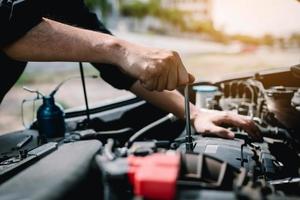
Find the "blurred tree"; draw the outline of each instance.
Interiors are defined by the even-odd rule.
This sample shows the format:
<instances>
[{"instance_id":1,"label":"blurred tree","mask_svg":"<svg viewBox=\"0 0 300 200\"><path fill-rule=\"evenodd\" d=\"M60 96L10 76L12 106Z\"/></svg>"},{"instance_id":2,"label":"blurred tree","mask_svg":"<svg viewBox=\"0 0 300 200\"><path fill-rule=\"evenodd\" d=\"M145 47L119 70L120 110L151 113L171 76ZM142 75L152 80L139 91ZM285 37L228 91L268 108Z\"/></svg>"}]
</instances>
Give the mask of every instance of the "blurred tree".
<instances>
[{"instance_id":1,"label":"blurred tree","mask_svg":"<svg viewBox=\"0 0 300 200\"><path fill-rule=\"evenodd\" d=\"M289 45L294 46L300 47L300 34L299 33L296 33L292 34L288 40Z\"/></svg>"},{"instance_id":2,"label":"blurred tree","mask_svg":"<svg viewBox=\"0 0 300 200\"><path fill-rule=\"evenodd\" d=\"M143 2L136 0L134 0L129 3L126 3L122 1L120 5L120 10L122 15L125 16L130 16L140 18L142 18L148 15L151 8L149 8L148 3Z\"/></svg>"},{"instance_id":3,"label":"blurred tree","mask_svg":"<svg viewBox=\"0 0 300 200\"><path fill-rule=\"evenodd\" d=\"M272 35L268 34L266 34L262 39L262 43L265 45L272 47L274 45L275 41L274 37Z\"/></svg>"},{"instance_id":4,"label":"blurred tree","mask_svg":"<svg viewBox=\"0 0 300 200\"><path fill-rule=\"evenodd\" d=\"M261 39L259 38L249 36L240 34L235 35L231 36L231 38L232 40L241 42L245 44L254 45L260 45L261 43Z\"/></svg>"},{"instance_id":5,"label":"blurred tree","mask_svg":"<svg viewBox=\"0 0 300 200\"><path fill-rule=\"evenodd\" d=\"M174 9L169 9L161 8L161 1L159 0L153 0L145 1L133 0L129 2L128 1L127 2L121 1L120 6L120 10L122 15L125 16L129 16L133 17L142 18L149 15L152 16L157 17L164 21L166 21L178 27L183 30L185 28L185 24L183 14L181 11Z\"/></svg>"},{"instance_id":6,"label":"blurred tree","mask_svg":"<svg viewBox=\"0 0 300 200\"><path fill-rule=\"evenodd\" d=\"M84 0L86 4L89 8L94 8L95 6L99 6L100 5L100 1L103 1L101 0Z\"/></svg>"},{"instance_id":7,"label":"blurred tree","mask_svg":"<svg viewBox=\"0 0 300 200\"><path fill-rule=\"evenodd\" d=\"M281 37L279 38L278 39L279 47L282 49L286 48L285 47L285 39Z\"/></svg>"},{"instance_id":8,"label":"blurred tree","mask_svg":"<svg viewBox=\"0 0 300 200\"><path fill-rule=\"evenodd\" d=\"M204 34L208 35L212 40L226 44L230 41L230 38L224 33L222 31L216 30L214 26L212 21L191 21L187 27L186 29L188 32L192 32Z\"/></svg>"}]
</instances>

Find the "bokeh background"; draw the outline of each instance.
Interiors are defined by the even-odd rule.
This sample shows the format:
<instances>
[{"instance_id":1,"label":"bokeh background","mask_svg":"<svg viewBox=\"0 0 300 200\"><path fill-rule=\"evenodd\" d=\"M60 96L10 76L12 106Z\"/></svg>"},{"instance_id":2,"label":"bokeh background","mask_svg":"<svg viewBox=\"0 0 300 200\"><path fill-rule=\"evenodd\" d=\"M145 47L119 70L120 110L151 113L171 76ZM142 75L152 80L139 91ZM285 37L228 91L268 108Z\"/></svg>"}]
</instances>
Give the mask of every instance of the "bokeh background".
<instances>
[{"instance_id":1,"label":"bokeh background","mask_svg":"<svg viewBox=\"0 0 300 200\"><path fill-rule=\"evenodd\" d=\"M197 80L216 80L229 74L249 71L253 72L266 69L289 66L300 63L300 2L293 0L86 0L87 4L117 37L147 46L170 49L178 51L187 69L196 76ZM41 91L45 93L50 93L58 83L70 77L79 75L78 63L52 62L53 63L33 62L28 64L27 68L19 80L6 96L0 107L0 134L24 128L21 118L21 103L23 99L29 99L35 96L23 90L24 85ZM100 78L96 79L87 79L87 88L90 105L95 106L118 99L122 99L133 96L130 92L114 89ZM66 109L72 109L83 108L84 102L80 79L73 79L64 84L56 96L57 101ZM28 103L24 105L25 111L25 120L28 124L32 117L32 105ZM88 63L84 63L86 75L98 75L97 71L92 68Z\"/></svg>"}]
</instances>

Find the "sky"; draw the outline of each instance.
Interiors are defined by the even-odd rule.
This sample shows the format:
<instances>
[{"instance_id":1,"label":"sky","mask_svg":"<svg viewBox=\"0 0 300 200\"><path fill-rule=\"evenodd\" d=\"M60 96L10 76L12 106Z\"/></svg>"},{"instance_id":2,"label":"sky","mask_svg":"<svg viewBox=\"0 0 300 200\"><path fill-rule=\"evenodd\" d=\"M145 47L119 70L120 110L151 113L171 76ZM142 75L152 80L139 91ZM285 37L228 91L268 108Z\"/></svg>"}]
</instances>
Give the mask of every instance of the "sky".
<instances>
[{"instance_id":1,"label":"sky","mask_svg":"<svg viewBox=\"0 0 300 200\"><path fill-rule=\"evenodd\" d=\"M213 14L213 18L216 28L224 31L230 34L245 34L255 36L262 36L265 34L271 33L272 35L282 37L287 37L293 33L300 33L300 3L295 0L214 0Z\"/></svg>"}]
</instances>

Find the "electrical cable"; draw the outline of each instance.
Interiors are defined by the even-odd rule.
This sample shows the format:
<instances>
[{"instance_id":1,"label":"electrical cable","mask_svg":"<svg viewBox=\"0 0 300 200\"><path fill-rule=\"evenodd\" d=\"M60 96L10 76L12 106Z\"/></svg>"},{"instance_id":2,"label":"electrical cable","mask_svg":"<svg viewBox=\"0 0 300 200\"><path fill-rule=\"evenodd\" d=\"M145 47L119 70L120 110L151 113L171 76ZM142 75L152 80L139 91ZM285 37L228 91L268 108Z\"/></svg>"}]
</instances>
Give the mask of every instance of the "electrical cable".
<instances>
[{"instance_id":1,"label":"electrical cable","mask_svg":"<svg viewBox=\"0 0 300 200\"><path fill-rule=\"evenodd\" d=\"M132 144L134 142L141 136L144 134L148 131L157 126L169 120L171 121L175 121L173 120L177 119L174 115L170 113L170 114L167 115L151 123L138 131L130 137L126 145L129 148Z\"/></svg>"}]
</instances>

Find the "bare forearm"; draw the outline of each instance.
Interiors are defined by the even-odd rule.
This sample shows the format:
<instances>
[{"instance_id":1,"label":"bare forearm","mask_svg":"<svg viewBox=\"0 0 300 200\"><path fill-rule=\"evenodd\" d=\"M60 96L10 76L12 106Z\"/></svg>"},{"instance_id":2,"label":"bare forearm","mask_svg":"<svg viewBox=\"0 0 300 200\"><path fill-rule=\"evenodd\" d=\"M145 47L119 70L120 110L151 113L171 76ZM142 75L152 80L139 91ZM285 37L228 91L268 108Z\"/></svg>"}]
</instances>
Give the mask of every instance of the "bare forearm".
<instances>
[{"instance_id":1,"label":"bare forearm","mask_svg":"<svg viewBox=\"0 0 300 200\"><path fill-rule=\"evenodd\" d=\"M197 109L194 104L190 104L190 111L192 124L197 132L205 134L218 135L218 136L231 139L234 138L234 133L229 130L219 126L219 125L224 123L233 125L242 128L248 132L254 139L260 139L260 134L257 128L253 122L249 119L247 117L228 112L223 112L211 110ZM179 118L184 119L184 98L179 92L175 91L151 92L144 89L137 81L131 88L132 92L141 97L160 108L175 115Z\"/></svg>"},{"instance_id":2,"label":"bare forearm","mask_svg":"<svg viewBox=\"0 0 300 200\"><path fill-rule=\"evenodd\" d=\"M172 113L176 116L181 119L183 119L185 114L184 111L184 98L179 92L175 90L171 91L165 91L167 90L160 92L152 91L152 92L147 90L143 88L139 82L138 81L131 87L131 91L137 95L137 96L141 97L156 106L168 112ZM194 120L200 111L192 104L190 104L191 114L191 120Z\"/></svg>"},{"instance_id":3,"label":"bare forearm","mask_svg":"<svg viewBox=\"0 0 300 200\"><path fill-rule=\"evenodd\" d=\"M50 20L44 19L41 23L28 32L26 35L4 49L4 52L13 59L25 61L84 61L117 64L121 57L123 52L119 40L112 36L105 34L82 29L74 27Z\"/></svg>"}]
</instances>

